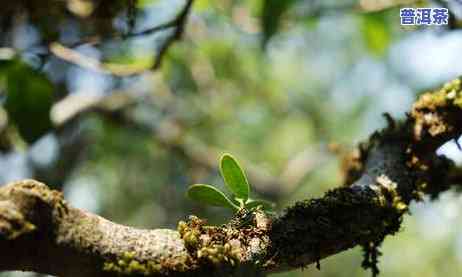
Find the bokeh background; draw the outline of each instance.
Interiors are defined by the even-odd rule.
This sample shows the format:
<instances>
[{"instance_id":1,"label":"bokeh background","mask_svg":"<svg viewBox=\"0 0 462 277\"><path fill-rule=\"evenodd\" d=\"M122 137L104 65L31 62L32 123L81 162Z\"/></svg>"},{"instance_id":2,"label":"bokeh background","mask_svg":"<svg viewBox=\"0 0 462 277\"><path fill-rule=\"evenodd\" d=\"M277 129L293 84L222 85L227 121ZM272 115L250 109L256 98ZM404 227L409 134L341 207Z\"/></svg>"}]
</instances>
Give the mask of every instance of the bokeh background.
<instances>
[{"instance_id":1,"label":"bokeh background","mask_svg":"<svg viewBox=\"0 0 462 277\"><path fill-rule=\"evenodd\" d=\"M143 0L113 1L101 0L31 1L2 2L0 21L0 184L25 178L35 178L63 191L66 198L72 205L99 214L116 222L142 228L176 227L176 223L191 214L206 218L212 224L221 224L231 217L231 212L195 203L185 197L186 188L193 183L208 183L224 187L217 168L220 153L230 152L240 160L252 183L253 194L275 202L279 211L298 200L321 196L327 190L341 184L341 156L376 129L385 126L383 112L402 119L418 94L462 74L462 36L461 25L462 5L461 1L323 0L195 0L180 41L168 45L167 53L161 51L178 29L174 27L139 35L131 35L174 19L184 8L185 0ZM385 240L380 261L381 276L456 277L462 274L462 197L457 192L447 192L434 202L427 201L411 205L411 216L406 216L401 233ZM271 276L284 277L319 276L328 277L371 276L361 269L361 249L354 249L321 261L321 272L312 267ZM452 15L449 26L405 27L400 26L399 7L448 7ZM460 163L462 155L454 142L449 142L438 151ZM8 272L0 276L37 276L32 273ZM157 69L153 67L161 57L163 61Z\"/></svg>"}]
</instances>

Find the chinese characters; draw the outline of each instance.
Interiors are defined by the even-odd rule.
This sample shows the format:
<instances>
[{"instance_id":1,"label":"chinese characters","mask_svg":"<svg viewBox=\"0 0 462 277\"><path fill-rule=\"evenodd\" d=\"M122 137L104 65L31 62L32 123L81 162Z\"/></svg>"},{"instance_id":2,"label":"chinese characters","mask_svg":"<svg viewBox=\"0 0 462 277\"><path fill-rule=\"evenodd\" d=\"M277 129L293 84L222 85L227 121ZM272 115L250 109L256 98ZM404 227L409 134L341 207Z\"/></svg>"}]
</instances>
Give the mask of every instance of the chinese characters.
<instances>
[{"instance_id":1,"label":"chinese characters","mask_svg":"<svg viewBox=\"0 0 462 277\"><path fill-rule=\"evenodd\" d=\"M401 8L400 11L401 25L448 25L449 15L448 9L444 8Z\"/></svg>"}]
</instances>

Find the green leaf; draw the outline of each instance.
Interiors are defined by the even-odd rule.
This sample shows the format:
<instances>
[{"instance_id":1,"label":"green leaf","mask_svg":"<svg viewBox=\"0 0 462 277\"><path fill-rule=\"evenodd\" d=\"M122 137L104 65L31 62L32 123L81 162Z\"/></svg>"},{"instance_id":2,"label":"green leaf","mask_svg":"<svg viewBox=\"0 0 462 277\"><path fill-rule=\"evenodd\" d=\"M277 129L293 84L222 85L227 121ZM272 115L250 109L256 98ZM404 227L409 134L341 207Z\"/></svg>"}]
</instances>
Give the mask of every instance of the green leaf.
<instances>
[{"instance_id":1,"label":"green leaf","mask_svg":"<svg viewBox=\"0 0 462 277\"><path fill-rule=\"evenodd\" d=\"M269 201L260 199L250 199L246 202L245 207L249 209L254 208L258 206L262 206L264 210L271 210L274 208L275 204Z\"/></svg>"},{"instance_id":2,"label":"green leaf","mask_svg":"<svg viewBox=\"0 0 462 277\"><path fill-rule=\"evenodd\" d=\"M215 206L225 207L233 209L239 209L239 207L232 203L232 201L225 196L223 192L214 187L210 185L202 184L196 184L191 186L190 186L187 192L188 197L196 201Z\"/></svg>"},{"instance_id":3,"label":"green leaf","mask_svg":"<svg viewBox=\"0 0 462 277\"><path fill-rule=\"evenodd\" d=\"M264 48L269 40L278 30L280 23L281 18L284 13L288 10L295 1L296 0L263 0L263 5L262 9L261 22L263 33L263 39L262 44Z\"/></svg>"},{"instance_id":4,"label":"green leaf","mask_svg":"<svg viewBox=\"0 0 462 277\"><path fill-rule=\"evenodd\" d=\"M28 65L17 59L2 62L0 69L0 78L3 82L4 87L6 94L5 108L8 114L9 119L15 124L22 138L28 143L32 143L51 130L52 124L50 117L50 112L53 102L53 97L54 87L50 80L43 74L35 70Z\"/></svg>"},{"instance_id":5,"label":"green leaf","mask_svg":"<svg viewBox=\"0 0 462 277\"><path fill-rule=\"evenodd\" d=\"M243 200L243 202L247 201L249 195L250 187L244 172L240 166L235 158L231 155L226 153L221 158L220 167L222 175L227 186L234 195L235 197Z\"/></svg>"}]
</instances>

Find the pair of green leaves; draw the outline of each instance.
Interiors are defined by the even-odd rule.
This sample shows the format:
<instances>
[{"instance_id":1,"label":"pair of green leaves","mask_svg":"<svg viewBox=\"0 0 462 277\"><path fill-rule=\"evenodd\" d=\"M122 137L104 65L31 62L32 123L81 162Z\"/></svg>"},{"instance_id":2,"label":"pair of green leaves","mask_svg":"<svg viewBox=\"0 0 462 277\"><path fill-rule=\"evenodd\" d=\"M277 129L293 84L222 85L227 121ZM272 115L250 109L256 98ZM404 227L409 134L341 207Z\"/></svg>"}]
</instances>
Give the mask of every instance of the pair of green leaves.
<instances>
[{"instance_id":1,"label":"pair of green leaves","mask_svg":"<svg viewBox=\"0 0 462 277\"><path fill-rule=\"evenodd\" d=\"M243 170L235 158L229 154L224 154L220 160L220 170L226 186L233 194L232 198L227 197L222 191L212 185L202 184L195 184L189 187L187 194L189 198L199 202L214 206L226 207L235 210L243 208L251 209L257 206L262 206L266 209L271 209L272 204L264 200L257 200L249 198L250 190L250 186L246 176Z\"/></svg>"}]
</instances>

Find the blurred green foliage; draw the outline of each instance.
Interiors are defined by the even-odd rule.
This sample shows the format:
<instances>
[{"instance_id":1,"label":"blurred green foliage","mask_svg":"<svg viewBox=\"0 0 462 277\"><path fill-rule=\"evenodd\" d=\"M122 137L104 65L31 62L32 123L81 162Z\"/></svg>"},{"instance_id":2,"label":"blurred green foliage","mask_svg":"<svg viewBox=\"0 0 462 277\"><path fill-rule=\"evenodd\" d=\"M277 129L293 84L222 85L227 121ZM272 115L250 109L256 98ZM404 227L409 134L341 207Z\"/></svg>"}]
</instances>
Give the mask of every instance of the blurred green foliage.
<instances>
[{"instance_id":1,"label":"blurred green foliage","mask_svg":"<svg viewBox=\"0 0 462 277\"><path fill-rule=\"evenodd\" d=\"M281 18L284 14L296 1L294 0L281 1L275 0L262 0L263 5L261 15L261 22L263 38L262 42L264 46L265 46L273 35L277 32L279 27L281 23Z\"/></svg>"},{"instance_id":2,"label":"blurred green foliage","mask_svg":"<svg viewBox=\"0 0 462 277\"><path fill-rule=\"evenodd\" d=\"M32 143L51 130L52 126L50 116L50 112L53 102L53 95L54 89L53 85L44 74L39 73L28 65L17 59L6 61L2 61L0 65L0 84L6 92L6 98L4 106L7 112L9 118L14 124L18 130L22 138L28 143Z\"/></svg>"},{"instance_id":3,"label":"blurred green foliage","mask_svg":"<svg viewBox=\"0 0 462 277\"><path fill-rule=\"evenodd\" d=\"M7 131L1 130L9 139L29 141L31 148L50 128L50 109L69 95L84 96L78 102L121 92L135 101L119 110L90 109L67 127L70 131L57 133L59 146L74 147L79 157L71 167L59 162L49 164L49 173L58 171L67 176L61 185L67 199L73 204L121 223L144 228L174 227L190 213L207 218L210 224L221 224L232 215L231 211L197 204L185 197L189 184L200 183L214 184L220 191L225 188L217 161L222 153L231 152L242 161L256 198L270 198L281 208L298 200L321 196L328 189L342 183L338 156L330 150L334 144L340 153L385 124L381 114L386 111L399 118L407 111L419 87L409 81L408 65L419 60L423 48L417 46L412 57L398 56L398 66L393 66L393 55L401 52L400 43L421 39L428 46L426 36L434 30L405 30L399 26L399 6L393 6L366 13L358 11L358 5L369 1L327 1L229 0L196 0L183 40L170 48L160 71L124 78L117 78L52 59L41 68L27 57L27 47L18 47L21 58L0 62L0 89L9 124ZM403 230L395 237L386 239L379 265L383 276L456 277L462 272L461 215L462 201L458 195L449 193L440 201L412 206L413 216L406 217ZM70 34L73 41L93 35L105 37L114 32L126 32L126 1L106 2L87 19L67 14L65 5L46 0L36 15L27 19L12 13L22 27L35 28L41 38L33 43L45 44ZM125 41L111 40L100 45L85 45L77 50L90 56L121 64L145 64L152 61L159 37L148 36ZM370 276L360 268L361 254L355 249L321 261L321 272L312 267L273 275L282 277L319 276L327 277ZM163 22L163 17L177 1L138 1L136 25L140 29ZM443 56L443 50L439 60L452 65L455 56ZM72 155L60 148L57 153L59 161ZM14 148L4 152L4 156L26 152ZM13 38L15 33L5 25L2 32ZM438 42L443 39L448 30L438 29ZM38 145L41 156L52 150ZM78 144L72 145L76 135L85 138ZM20 137L10 135L10 129L17 129ZM19 33L15 36L17 41L29 36ZM421 70L427 74L429 68L419 64ZM7 8L27 1L5 4ZM421 73L422 82L431 76ZM13 171L18 165L12 163L8 171ZM13 39L4 42L14 48ZM443 71L437 77L445 76Z\"/></svg>"},{"instance_id":4,"label":"blurred green foliage","mask_svg":"<svg viewBox=\"0 0 462 277\"><path fill-rule=\"evenodd\" d=\"M362 32L364 36L364 40L370 52L378 56L381 56L385 54L391 42L392 35L391 32L392 27L390 25L386 17L392 15L393 10L386 12L380 12L365 14L362 17Z\"/></svg>"}]
</instances>

